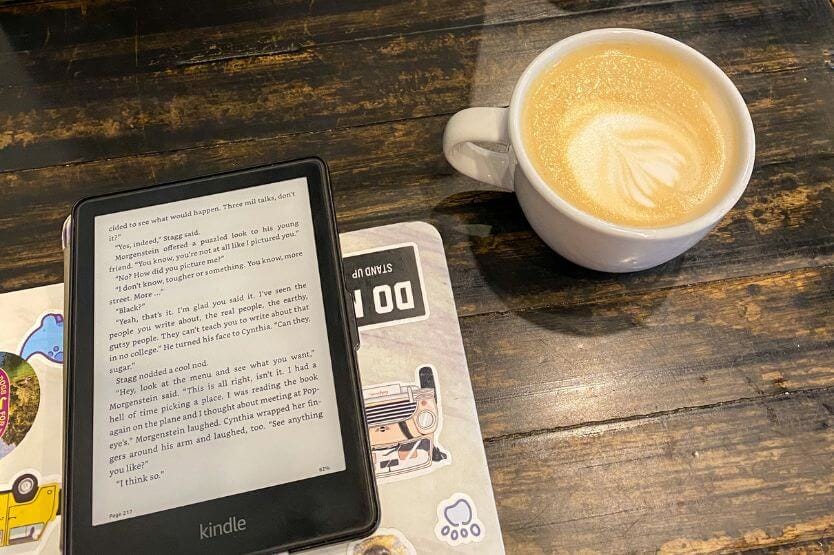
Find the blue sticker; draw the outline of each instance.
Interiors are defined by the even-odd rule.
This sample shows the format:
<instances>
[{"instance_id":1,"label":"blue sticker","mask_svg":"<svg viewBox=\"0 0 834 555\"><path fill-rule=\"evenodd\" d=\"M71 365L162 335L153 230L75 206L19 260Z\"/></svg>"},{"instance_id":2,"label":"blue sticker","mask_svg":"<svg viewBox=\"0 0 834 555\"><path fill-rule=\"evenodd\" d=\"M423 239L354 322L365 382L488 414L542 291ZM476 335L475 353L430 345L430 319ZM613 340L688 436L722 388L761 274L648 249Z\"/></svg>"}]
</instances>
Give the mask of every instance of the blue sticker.
<instances>
[{"instance_id":1,"label":"blue sticker","mask_svg":"<svg viewBox=\"0 0 834 555\"><path fill-rule=\"evenodd\" d=\"M48 313L42 317L41 321L38 327L27 336L22 345L20 355L22 359L27 360L36 354L40 354L46 357L49 361L60 364L63 364L63 340L64 318L62 314L58 313Z\"/></svg>"}]
</instances>

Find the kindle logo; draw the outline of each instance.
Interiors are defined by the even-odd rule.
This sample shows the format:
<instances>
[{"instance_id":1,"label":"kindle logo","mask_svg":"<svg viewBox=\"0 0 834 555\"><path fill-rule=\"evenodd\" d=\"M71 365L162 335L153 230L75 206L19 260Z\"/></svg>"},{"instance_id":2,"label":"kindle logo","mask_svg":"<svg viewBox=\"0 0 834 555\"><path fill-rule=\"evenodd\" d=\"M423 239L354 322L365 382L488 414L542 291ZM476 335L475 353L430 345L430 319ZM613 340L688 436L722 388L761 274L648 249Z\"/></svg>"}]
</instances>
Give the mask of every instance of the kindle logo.
<instances>
[{"instance_id":1,"label":"kindle logo","mask_svg":"<svg viewBox=\"0 0 834 555\"><path fill-rule=\"evenodd\" d=\"M246 529L246 520L232 515L226 522L215 524L210 522L206 525L200 522L200 540L204 540L214 538L218 536L232 534L230 533L245 531Z\"/></svg>"}]
</instances>

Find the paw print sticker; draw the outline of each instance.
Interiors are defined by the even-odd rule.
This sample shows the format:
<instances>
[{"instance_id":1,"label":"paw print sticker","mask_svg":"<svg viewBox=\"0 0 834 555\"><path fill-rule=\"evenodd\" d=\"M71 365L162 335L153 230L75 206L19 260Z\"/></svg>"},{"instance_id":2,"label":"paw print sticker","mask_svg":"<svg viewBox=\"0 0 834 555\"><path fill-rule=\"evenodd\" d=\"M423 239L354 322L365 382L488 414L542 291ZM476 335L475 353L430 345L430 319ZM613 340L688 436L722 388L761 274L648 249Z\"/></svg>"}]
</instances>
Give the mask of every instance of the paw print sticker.
<instances>
[{"instance_id":1,"label":"paw print sticker","mask_svg":"<svg viewBox=\"0 0 834 555\"><path fill-rule=\"evenodd\" d=\"M482 522L478 519L474 503L468 495L461 493L456 493L449 498L439 503L437 507L437 513L438 521L435 527L435 535L442 541L452 546L482 541L484 534L484 527Z\"/></svg>"}]
</instances>

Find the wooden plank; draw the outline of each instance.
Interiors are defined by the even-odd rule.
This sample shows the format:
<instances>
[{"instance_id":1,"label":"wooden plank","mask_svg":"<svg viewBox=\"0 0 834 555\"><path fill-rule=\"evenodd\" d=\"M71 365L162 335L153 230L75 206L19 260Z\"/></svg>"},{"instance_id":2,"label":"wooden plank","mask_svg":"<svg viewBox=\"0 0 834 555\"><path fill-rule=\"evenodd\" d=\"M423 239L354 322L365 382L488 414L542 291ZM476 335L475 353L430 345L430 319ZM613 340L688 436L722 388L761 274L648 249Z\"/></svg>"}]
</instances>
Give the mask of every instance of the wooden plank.
<instances>
[{"instance_id":1,"label":"wooden plank","mask_svg":"<svg viewBox=\"0 0 834 555\"><path fill-rule=\"evenodd\" d=\"M794 542L813 541L834 535L834 392L830 390L782 396L647 419L633 420L518 438L503 439L488 443L487 452L507 553L537 554L590 551L610 553L640 552L681 553L733 552L744 549L773 547Z\"/></svg>"},{"instance_id":2,"label":"wooden plank","mask_svg":"<svg viewBox=\"0 0 834 555\"><path fill-rule=\"evenodd\" d=\"M361 41L386 36L573 16L591 11L615 8L620 5L648 5L671 0L577 0L563 7L544 0L520 0L516 2L485 5L481 0L379 3L373 0L353 2L314 2L294 0L277 3L266 0L202 3L200 11L172 2L127 3L118 0L91 4L84 2L50 2L0 7L0 23L5 31L5 41L0 42L0 85L38 83L94 76L125 76L168 68L233 60L255 56L273 56L296 52L313 46Z\"/></svg>"},{"instance_id":3,"label":"wooden plank","mask_svg":"<svg viewBox=\"0 0 834 555\"><path fill-rule=\"evenodd\" d=\"M420 2L382 2L375 0L355 0L351 2L294 0L249 0L230 3L221 1L201 2L199 11L188 5L163 1L129 2L122 0L96 2L61 0L0 6L0 23L4 28L5 42L0 45L0 52L21 52L27 55L26 61L42 67L52 62L65 61L71 50L82 59L134 54L137 38L141 39L140 55L134 60L141 66L172 66L245 56L277 54L319 44L364 40L380 36L562 17L624 6L645 5L669 0L577 0L555 3L544 0L519 0L510 3L479 0L427 0Z\"/></svg>"},{"instance_id":4,"label":"wooden plank","mask_svg":"<svg viewBox=\"0 0 834 555\"><path fill-rule=\"evenodd\" d=\"M749 553L763 555L767 553L774 553L780 555L829 555L834 554L834 539L830 538L821 539L807 542L801 542L790 545L768 548L761 548L747 552Z\"/></svg>"},{"instance_id":5,"label":"wooden plank","mask_svg":"<svg viewBox=\"0 0 834 555\"><path fill-rule=\"evenodd\" d=\"M829 148L832 116L822 101L831 90L831 76L822 59L834 21L830 4L819 0L785 3L772 0L765 2L705 2L660 4L613 12L603 11L559 20L559 26L547 20L388 37L363 41L316 46L282 54L242 58L136 74L136 53L122 64L126 75L107 76L120 64L95 61L78 77L68 65L45 72L60 80L3 86L0 112L0 168L9 170L174 149L450 113L472 104L501 105L507 103L514 82L525 65L541 50L562 37L585 29L614 25L644 27L676 36L704 50L733 75L753 106L789 110L788 117L814 110L820 115L808 132L812 148ZM749 89L753 74L784 72L807 70L811 79L795 84L795 95L779 97L768 93L768 88ZM756 121L764 132L781 121ZM72 58L72 65L84 64L83 60Z\"/></svg>"},{"instance_id":6,"label":"wooden plank","mask_svg":"<svg viewBox=\"0 0 834 555\"><path fill-rule=\"evenodd\" d=\"M787 148L796 156L809 147L803 140L793 141L794 136L815 125L813 112L793 124L775 128L759 140L759 166L745 196L717 230L684 256L654 270L628 275L607 275L578 269L551 252L531 231L511 194L475 190L481 186L454 172L444 161L439 147L445 116L262 141L251 141L163 154L0 174L0 201L8 214L0 223L5 240L0 247L0 289L7 290L61 281L61 254L57 240L61 225L72 204L80 197L319 153L330 163L340 224L343 230L421 218L436 225L443 235L460 314L469 315L499 310L562 306L637 292L756 273L824 264L834 261L831 221L834 217L834 157L814 156L777 164ZM790 71L767 79L779 92L802 80ZM755 112L757 120L772 120L773 106Z\"/></svg>"},{"instance_id":7,"label":"wooden plank","mask_svg":"<svg viewBox=\"0 0 834 555\"><path fill-rule=\"evenodd\" d=\"M834 266L653 291L577 306L483 315L462 319L461 325L483 432L486 438L591 422L663 412L806 389L834 386Z\"/></svg>"}]
</instances>

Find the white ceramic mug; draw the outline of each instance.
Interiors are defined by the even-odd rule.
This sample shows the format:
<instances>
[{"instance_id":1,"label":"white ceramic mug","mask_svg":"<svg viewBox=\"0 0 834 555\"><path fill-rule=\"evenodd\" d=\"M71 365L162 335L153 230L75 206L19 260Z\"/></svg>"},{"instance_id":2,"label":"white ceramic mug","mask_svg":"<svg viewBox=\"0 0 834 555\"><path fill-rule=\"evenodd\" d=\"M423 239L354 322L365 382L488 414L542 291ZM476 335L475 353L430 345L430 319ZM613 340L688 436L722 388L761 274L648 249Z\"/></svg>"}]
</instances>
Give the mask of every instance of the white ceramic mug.
<instances>
[{"instance_id":1,"label":"white ceramic mug","mask_svg":"<svg viewBox=\"0 0 834 555\"><path fill-rule=\"evenodd\" d=\"M452 166L465 175L516 193L520 205L532 228L552 249L575 263L592 269L610 272L629 272L653 267L680 255L704 237L736 203L746 188L752 172L755 152L754 130L748 109L740 93L723 71L707 58L687 45L665 36L643 30L611 28L589 31L571 36L553 45L537 56L522 74L516 85L508 108L482 107L468 108L457 113L448 121L443 138L444 154ZM605 43L611 41L653 45L674 53L684 63L690 64L695 72L711 82L725 100L730 117L735 118L739 137L737 167L731 169L731 183L724 196L704 214L683 224L657 228L641 228L618 225L593 216L568 203L546 184L533 167L522 140L521 125L522 108L530 86L539 74L570 52L594 43ZM499 152L477 146L476 142L508 146L507 152Z\"/></svg>"}]
</instances>

